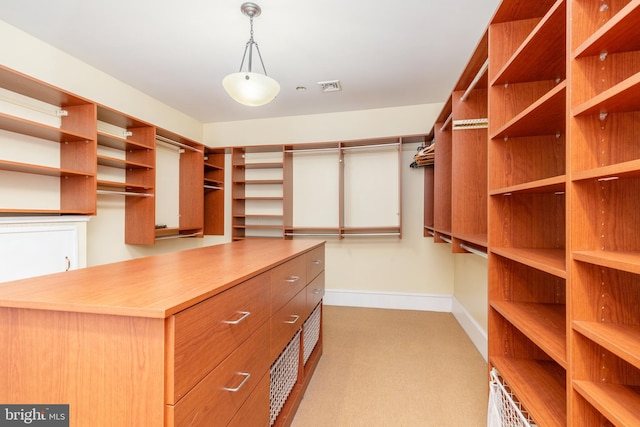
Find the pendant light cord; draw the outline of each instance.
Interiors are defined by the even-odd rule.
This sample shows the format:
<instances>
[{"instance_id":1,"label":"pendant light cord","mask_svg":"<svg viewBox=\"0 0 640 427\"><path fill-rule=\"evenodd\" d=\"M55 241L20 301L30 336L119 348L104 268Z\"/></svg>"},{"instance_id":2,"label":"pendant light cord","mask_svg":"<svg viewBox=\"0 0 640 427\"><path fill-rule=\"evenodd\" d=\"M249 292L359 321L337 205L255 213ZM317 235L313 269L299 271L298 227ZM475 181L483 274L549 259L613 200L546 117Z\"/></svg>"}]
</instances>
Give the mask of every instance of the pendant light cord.
<instances>
[{"instance_id":1,"label":"pendant light cord","mask_svg":"<svg viewBox=\"0 0 640 427\"><path fill-rule=\"evenodd\" d=\"M239 71L241 73L245 60L248 49L249 54L248 61L248 72L251 73L252 71L252 56L253 46L255 46L265 76L267 75L266 69L258 46L253 37L254 32L253 27L253 15L250 15L250 38L246 44L245 49Z\"/></svg>"}]
</instances>

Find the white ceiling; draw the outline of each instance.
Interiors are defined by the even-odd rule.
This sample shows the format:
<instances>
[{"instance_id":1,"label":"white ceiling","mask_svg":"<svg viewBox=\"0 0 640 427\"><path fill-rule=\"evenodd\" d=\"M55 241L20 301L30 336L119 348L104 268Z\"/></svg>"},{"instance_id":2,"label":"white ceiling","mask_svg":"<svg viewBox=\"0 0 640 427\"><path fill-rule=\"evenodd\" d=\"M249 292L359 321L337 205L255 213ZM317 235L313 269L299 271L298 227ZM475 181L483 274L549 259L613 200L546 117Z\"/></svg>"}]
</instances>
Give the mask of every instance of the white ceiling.
<instances>
[{"instance_id":1,"label":"white ceiling","mask_svg":"<svg viewBox=\"0 0 640 427\"><path fill-rule=\"evenodd\" d=\"M227 121L380 108L442 102L446 100L498 5L498 0L327 0L316 2L305 0L255 0L262 9L262 15L254 19L254 37L260 48L268 74L281 84L281 92L272 103L261 107L248 107L237 104L224 92L221 82L225 75L238 70L249 34L249 19L240 12L240 0L0 0L0 19L58 48L202 122ZM316 82L339 79L343 91L322 93ZM306 92L295 91L297 86L307 86ZM254 71L260 67L254 62Z\"/></svg>"}]
</instances>

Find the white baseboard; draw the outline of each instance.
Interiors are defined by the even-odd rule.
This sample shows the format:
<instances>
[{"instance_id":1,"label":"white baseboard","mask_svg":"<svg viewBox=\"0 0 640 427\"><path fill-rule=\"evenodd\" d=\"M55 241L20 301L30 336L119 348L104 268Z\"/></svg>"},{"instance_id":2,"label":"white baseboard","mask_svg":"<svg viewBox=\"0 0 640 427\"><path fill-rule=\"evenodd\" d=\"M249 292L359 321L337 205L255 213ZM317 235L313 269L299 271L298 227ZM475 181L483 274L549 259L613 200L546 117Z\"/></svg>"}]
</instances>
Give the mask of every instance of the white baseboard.
<instances>
[{"instance_id":1,"label":"white baseboard","mask_svg":"<svg viewBox=\"0 0 640 427\"><path fill-rule=\"evenodd\" d=\"M472 342L486 361L488 360L488 338L486 332L460 303L451 295L404 293L326 289L323 299L324 305L393 309L447 312L452 313Z\"/></svg>"},{"instance_id":2,"label":"white baseboard","mask_svg":"<svg viewBox=\"0 0 640 427\"><path fill-rule=\"evenodd\" d=\"M360 307L394 309L414 310L444 312L451 312L452 308L452 295L424 294L364 291L326 289L323 299L324 304L328 305Z\"/></svg>"},{"instance_id":3,"label":"white baseboard","mask_svg":"<svg viewBox=\"0 0 640 427\"><path fill-rule=\"evenodd\" d=\"M488 337L487 333L456 298L452 297L452 313L471 340L477 349L486 361L488 361Z\"/></svg>"}]
</instances>

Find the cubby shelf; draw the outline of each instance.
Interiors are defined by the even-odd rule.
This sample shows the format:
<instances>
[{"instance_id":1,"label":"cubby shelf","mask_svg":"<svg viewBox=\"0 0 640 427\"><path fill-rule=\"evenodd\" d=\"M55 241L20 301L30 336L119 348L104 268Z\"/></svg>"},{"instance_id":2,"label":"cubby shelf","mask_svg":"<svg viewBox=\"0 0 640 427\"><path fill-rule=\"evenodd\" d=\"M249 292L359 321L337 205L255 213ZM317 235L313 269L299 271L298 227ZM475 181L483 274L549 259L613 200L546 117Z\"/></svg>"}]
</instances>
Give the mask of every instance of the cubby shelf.
<instances>
[{"instance_id":1,"label":"cubby shelf","mask_svg":"<svg viewBox=\"0 0 640 427\"><path fill-rule=\"evenodd\" d=\"M594 407L616 426L623 426L640 425L640 416L637 410L640 405L640 394L634 388L624 385L598 382L600 383L582 381L573 381L573 388Z\"/></svg>"},{"instance_id":2,"label":"cubby shelf","mask_svg":"<svg viewBox=\"0 0 640 427\"><path fill-rule=\"evenodd\" d=\"M572 115L577 116L593 114L597 115L640 110L640 99L637 95L640 90L640 71L609 89L602 92L584 103L573 108Z\"/></svg>"},{"instance_id":3,"label":"cubby shelf","mask_svg":"<svg viewBox=\"0 0 640 427\"><path fill-rule=\"evenodd\" d=\"M492 246L490 250L492 253L520 263L561 278L566 278L566 270L565 253L564 249L519 248L503 247Z\"/></svg>"},{"instance_id":4,"label":"cubby shelf","mask_svg":"<svg viewBox=\"0 0 640 427\"><path fill-rule=\"evenodd\" d=\"M636 251L597 251L573 251L572 256L574 260L632 273L636 274L640 274L640 250Z\"/></svg>"},{"instance_id":5,"label":"cubby shelf","mask_svg":"<svg viewBox=\"0 0 640 427\"><path fill-rule=\"evenodd\" d=\"M546 135L560 133L564 133L565 119L565 103L566 81L562 81L538 99L517 114L501 127L492 134L490 138L511 138L523 136L529 136Z\"/></svg>"},{"instance_id":6,"label":"cubby shelf","mask_svg":"<svg viewBox=\"0 0 640 427\"><path fill-rule=\"evenodd\" d=\"M572 323L573 329L612 353L634 366L640 369L640 326L599 322L573 321Z\"/></svg>"},{"instance_id":7,"label":"cubby shelf","mask_svg":"<svg viewBox=\"0 0 640 427\"><path fill-rule=\"evenodd\" d=\"M627 3L615 16L610 19L576 48L572 55L576 58L599 55L604 52L610 54L619 52L640 50L640 26L637 25L640 20L640 0L632 0ZM619 37L622 33L625 37Z\"/></svg>"},{"instance_id":8,"label":"cubby shelf","mask_svg":"<svg viewBox=\"0 0 640 427\"><path fill-rule=\"evenodd\" d=\"M566 426L567 410L566 400L565 371L554 362L539 360L505 357L490 357L491 364L497 368L517 397L533 417L537 424L541 426Z\"/></svg>"},{"instance_id":9,"label":"cubby shelf","mask_svg":"<svg viewBox=\"0 0 640 427\"><path fill-rule=\"evenodd\" d=\"M103 132L98 131L98 140L100 145L124 151L131 150L138 150L142 149L149 150L154 150L156 147L144 144L144 142L137 142L133 141Z\"/></svg>"},{"instance_id":10,"label":"cubby shelf","mask_svg":"<svg viewBox=\"0 0 640 427\"><path fill-rule=\"evenodd\" d=\"M564 0L558 0L544 17L529 34L513 55L497 73L496 77L491 81L491 85L511 84L532 81L564 79L565 73L565 43L566 39L565 24L566 15L565 10L565 4ZM518 25L519 21L512 21L511 25ZM544 63L543 67L537 66Z\"/></svg>"},{"instance_id":11,"label":"cubby shelf","mask_svg":"<svg viewBox=\"0 0 640 427\"><path fill-rule=\"evenodd\" d=\"M490 305L513 325L528 336L530 340L539 347L556 362L565 369L567 368L566 335L566 312L564 304L552 304L493 301Z\"/></svg>"}]
</instances>

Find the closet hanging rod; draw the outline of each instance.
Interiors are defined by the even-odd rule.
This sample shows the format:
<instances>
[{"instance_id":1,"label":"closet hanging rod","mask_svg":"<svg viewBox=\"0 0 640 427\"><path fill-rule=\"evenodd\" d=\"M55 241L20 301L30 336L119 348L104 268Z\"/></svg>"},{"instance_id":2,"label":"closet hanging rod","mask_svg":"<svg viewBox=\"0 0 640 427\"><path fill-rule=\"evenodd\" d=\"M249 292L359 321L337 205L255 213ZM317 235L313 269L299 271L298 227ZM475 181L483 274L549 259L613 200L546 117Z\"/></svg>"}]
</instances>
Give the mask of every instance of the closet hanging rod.
<instances>
[{"instance_id":1,"label":"closet hanging rod","mask_svg":"<svg viewBox=\"0 0 640 427\"><path fill-rule=\"evenodd\" d=\"M452 243L451 239L444 236L440 236L440 239L447 243L451 244Z\"/></svg>"},{"instance_id":2,"label":"closet hanging rod","mask_svg":"<svg viewBox=\"0 0 640 427\"><path fill-rule=\"evenodd\" d=\"M468 97L470 93L475 87L479 81L486 72L488 68L489 63L489 59L487 59L479 71L476 75L471 83L460 99L461 102L465 102Z\"/></svg>"},{"instance_id":3,"label":"closet hanging rod","mask_svg":"<svg viewBox=\"0 0 640 427\"><path fill-rule=\"evenodd\" d=\"M156 140L167 143L168 144L193 151L201 153L203 153L203 151L193 147L186 144L181 143L159 135L156 135Z\"/></svg>"},{"instance_id":4,"label":"closet hanging rod","mask_svg":"<svg viewBox=\"0 0 640 427\"><path fill-rule=\"evenodd\" d=\"M484 258L488 258L488 254L487 253L467 245L465 243L461 243L460 246L462 248L468 251L469 252L482 257Z\"/></svg>"},{"instance_id":5,"label":"closet hanging rod","mask_svg":"<svg viewBox=\"0 0 640 427\"><path fill-rule=\"evenodd\" d=\"M208 185L204 185L204 188L207 189L219 190L223 189L222 187L218 186Z\"/></svg>"},{"instance_id":6,"label":"closet hanging rod","mask_svg":"<svg viewBox=\"0 0 640 427\"><path fill-rule=\"evenodd\" d=\"M293 232L295 233L285 233L285 236L304 236L311 237L315 236L336 237L340 236L340 234L334 233L297 233Z\"/></svg>"},{"instance_id":7,"label":"closet hanging rod","mask_svg":"<svg viewBox=\"0 0 640 427\"><path fill-rule=\"evenodd\" d=\"M156 237L155 240L164 240L182 238L192 237L196 237L202 233L192 233L190 234L180 234L176 235L164 236Z\"/></svg>"},{"instance_id":8,"label":"closet hanging rod","mask_svg":"<svg viewBox=\"0 0 640 427\"><path fill-rule=\"evenodd\" d=\"M440 130L442 132L446 129L449 123L451 122L452 118L452 114L451 112L443 124Z\"/></svg>"},{"instance_id":9,"label":"closet hanging rod","mask_svg":"<svg viewBox=\"0 0 640 427\"><path fill-rule=\"evenodd\" d=\"M55 105L46 103L42 101L38 101L37 99L24 99L19 93L0 88L0 100L1 100L19 107L24 108L43 114L55 117L61 117L68 116L68 111Z\"/></svg>"},{"instance_id":10,"label":"closet hanging rod","mask_svg":"<svg viewBox=\"0 0 640 427\"><path fill-rule=\"evenodd\" d=\"M358 236L367 237L372 237L391 236L400 236L400 232L391 232L385 233L381 232L379 233L342 233L343 238L344 237Z\"/></svg>"},{"instance_id":11,"label":"closet hanging rod","mask_svg":"<svg viewBox=\"0 0 640 427\"><path fill-rule=\"evenodd\" d=\"M340 149L339 147L329 147L325 148L317 148L299 149L295 149L285 150L285 153L292 153L309 152L330 151L336 151Z\"/></svg>"},{"instance_id":12,"label":"closet hanging rod","mask_svg":"<svg viewBox=\"0 0 640 427\"><path fill-rule=\"evenodd\" d=\"M386 144L376 144L356 146L342 147L313 148L305 149L297 149L285 150L285 153L315 152L320 151L337 151L341 150L362 149L372 148L387 147L393 147L398 146L401 144L398 142L394 143Z\"/></svg>"},{"instance_id":13,"label":"closet hanging rod","mask_svg":"<svg viewBox=\"0 0 640 427\"><path fill-rule=\"evenodd\" d=\"M149 193L143 193L133 192L123 191L101 190L97 190L97 194L108 195L121 195L128 196L149 197L154 197L154 195Z\"/></svg>"},{"instance_id":14,"label":"closet hanging rod","mask_svg":"<svg viewBox=\"0 0 640 427\"><path fill-rule=\"evenodd\" d=\"M401 143L399 142L394 142L396 143L382 144L375 144L358 146L340 147L341 150L364 149L370 148L387 147L396 147L401 145Z\"/></svg>"}]
</instances>

